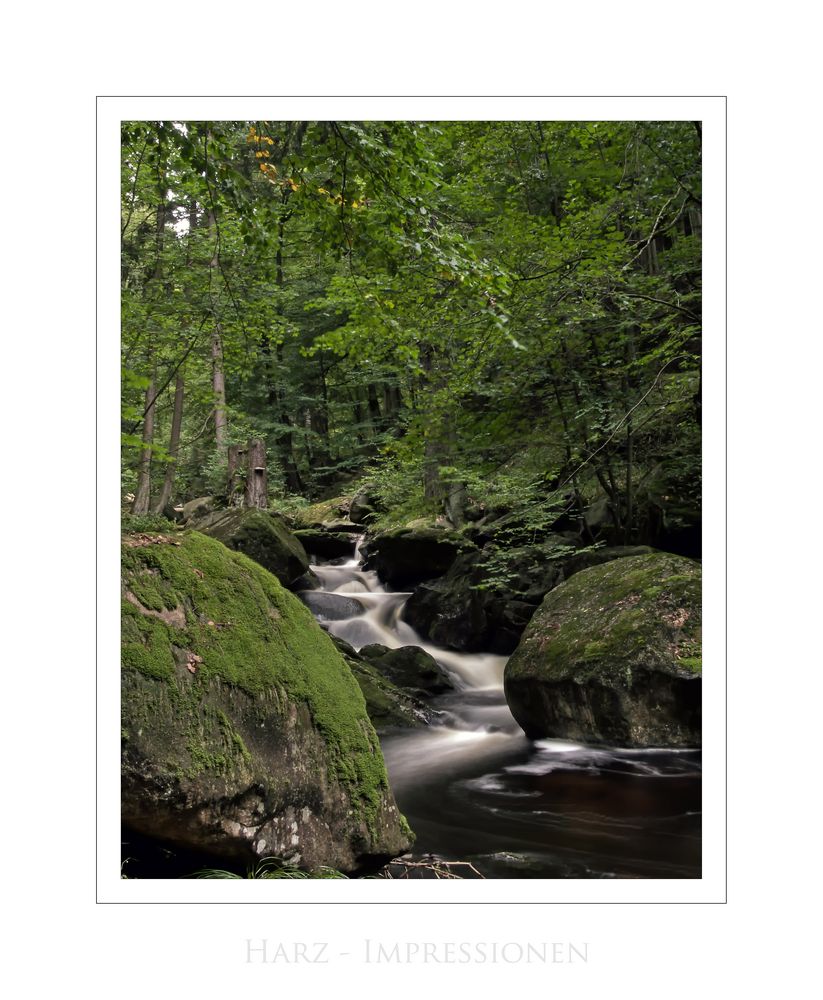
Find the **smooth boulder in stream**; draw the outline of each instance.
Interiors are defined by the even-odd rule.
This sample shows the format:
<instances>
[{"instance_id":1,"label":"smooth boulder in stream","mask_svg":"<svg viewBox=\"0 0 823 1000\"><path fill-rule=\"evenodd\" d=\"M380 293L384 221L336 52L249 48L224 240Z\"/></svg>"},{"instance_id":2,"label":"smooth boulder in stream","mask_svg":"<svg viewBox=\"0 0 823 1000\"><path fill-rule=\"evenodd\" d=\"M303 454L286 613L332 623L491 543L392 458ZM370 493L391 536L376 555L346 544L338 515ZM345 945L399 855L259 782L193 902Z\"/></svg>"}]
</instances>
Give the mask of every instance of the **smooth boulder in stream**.
<instances>
[{"instance_id":1,"label":"smooth boulder in stream","mask_svg":"<svg viewBox=\"0 0 823 1000\"><path fill-rule=\"evenodd\" d=\"M698 562L666 553L654 553L615 560L579 572L548 593L506 666L504 675L506 699L516 720L530 738L554 738L631 747L695 747L701 744L701 570Z\"/></svg>"},{"instance_id":2,"label":"smooth boulder in stream","mask_svg":"<svg viewBox=\"0 0 823 1000\"><path fill-rule=\"evenodd\" d=\"M417 728L432 723L433 714L415 693L398 687L379 671L376 666L358 652L346 641L332 635L331 639L343 655L360 687L366 702L368 714L378 734L401 729Z\"/></svg>"},{"instance_id":3,"label":"smooth boulder in stream","mask_svg":"<svg viewBox=\"0 0 823 1000\"><path fill-rule=\"evenodd\" d=\"M298 595L316 617L325 621L340 621L362 614L365 609L364 605L356 599L345 595L314 590L302 592Z\"/></svg>"},{"instance_id":4,"label":"smooth boulder in stream","mask_svg":"<svg viewBox=\"0 0 823 1000\"><path fill-rule=\"evenodd\" d=\"M308 554L327 559L349 558L355 554L356 539L352 534L342 531L333 531L329 529L299 529L293 533Z\"/></svg>"}]
</instances>

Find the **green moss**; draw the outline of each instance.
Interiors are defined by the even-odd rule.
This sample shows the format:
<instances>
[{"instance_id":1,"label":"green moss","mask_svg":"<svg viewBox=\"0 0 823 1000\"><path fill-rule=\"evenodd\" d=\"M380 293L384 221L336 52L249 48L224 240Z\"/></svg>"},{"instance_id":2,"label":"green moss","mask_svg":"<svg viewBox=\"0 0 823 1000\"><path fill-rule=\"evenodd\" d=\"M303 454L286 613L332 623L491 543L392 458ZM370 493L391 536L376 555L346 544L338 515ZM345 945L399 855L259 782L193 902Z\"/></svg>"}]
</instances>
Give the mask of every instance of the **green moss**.
<instances>
[{"instance_id":1,"label":"green moss","mask_svg":"<svg viewBox=\"0 0 823 1000\"><path fill-rule=\"evenodd\" d=\"M680 657L678 660L678 664L694 674L701 675L702 673L702 657Z\"/></svg>"},{"instance_id":2,"label":"green moss","mask_svg":"<svg viewBox=\"0 0 823 1000\"><path fill-rule=\"evenodd\" d=\"M619 559L579 572L549 593L529 626L505 673L508 679L542 676L558 678L572 674L576 680L621 676L630 687L634 670L639 666L676 670L678 662L693 672L699 672L701 604L700 566L689 560L662 552Z\"/></svg>"},{"instance_id":3,"label":"green moss","mask_svg":"<svg viewBox=\"0 0 823 1000\"><path fill-rule=\"evenodd\" d=\"M605 642L600 641L587 642L582 652L582 659L585 661L601 659L606 650Z\"/></svg>"},{"instance_id":4,"label":"green moss","mask_svg":"<svg viewBox=\"0 0 823 1000\"><path fill-rule=\"evenodd\" d=\"M162 597L166 607L174 594L173 608L180 604L186 609L186 627L182 630L143 613L128 601L123 601L123 667L149 677L168 681L168 697L176 703L193 772L220 770L241 763L247 750L215 720L204 720L197 706L213 683L228 684L254 697L279 700L281 692L291 704L305 705L327 744L330 765L336 777L347 786L370 830L388 784L383 758L358 685L343 658L303 604L272 576L249 558L195 531L176 536L180 544L153 544L123 548L122 563L125 587L133 591L134 581L152 578L152 598ZM186 669L185 653L198 657L193 674ZM185 652L175 662L174 648Z\"/></svg>"},{"instance_id":5,"label":"green moss","mask_svg":"<svg viewBox=\"0 0 823 1000\"><path fill-rule=\"evenodd\" d=\"M135 670L149 677L170 681L174 679L175 665L169 638L169 628L157 618L145 615L129 601L123 601L121 619L121 651L123 667Z\"/></svg>"}]
</instances>

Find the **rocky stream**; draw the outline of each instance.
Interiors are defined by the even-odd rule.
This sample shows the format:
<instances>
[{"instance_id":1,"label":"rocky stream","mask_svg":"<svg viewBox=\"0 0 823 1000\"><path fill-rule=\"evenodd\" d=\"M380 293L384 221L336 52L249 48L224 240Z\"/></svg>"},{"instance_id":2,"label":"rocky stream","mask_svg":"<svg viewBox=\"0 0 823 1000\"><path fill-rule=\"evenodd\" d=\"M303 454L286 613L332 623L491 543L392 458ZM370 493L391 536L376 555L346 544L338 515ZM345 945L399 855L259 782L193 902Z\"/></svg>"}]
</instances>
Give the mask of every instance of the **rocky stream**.
<instances>
[{"instance_id":1,"label":"rocky stream","mask_svg":"<svg viewBox=\"0 0 823 1000\"><path fill-rule=\"evenodd\" d=\"M357 651L418 647L430 654L445 673L447 681L426 703L429 725L414 729L384 729L381 743L395 800L416 834L414 857L469 861L487 878L700 878L701 869L701 753L688 747L636 748L547 739L529 740L511 714L504 693L503 678L507 657L490 653L462 653L440 647L422 638L402 617L410 592L388 590L375 571L365 569L359 541L353 558L332 560L314 559L312 570L322 586L303 595L324 628Z\"/></svg>"}]
</instances>

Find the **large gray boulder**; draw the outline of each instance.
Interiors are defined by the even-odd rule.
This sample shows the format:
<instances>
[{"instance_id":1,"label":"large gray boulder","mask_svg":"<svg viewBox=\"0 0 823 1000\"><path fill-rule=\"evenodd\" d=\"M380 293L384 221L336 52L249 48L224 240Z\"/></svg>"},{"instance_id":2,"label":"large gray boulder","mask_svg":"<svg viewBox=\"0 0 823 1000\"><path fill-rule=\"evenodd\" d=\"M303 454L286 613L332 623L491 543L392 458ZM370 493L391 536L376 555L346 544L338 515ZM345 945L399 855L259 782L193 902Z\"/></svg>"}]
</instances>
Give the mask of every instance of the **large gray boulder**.
<instances>
[{"instance_id":1,"label":"large gray boulder","mask_svg":"<svg viewBox=\"0 0 823 1000\"><path fill-rule=\"evenodd\" d=\"M185 523L195 518L204 516L217 508L217 501L215 497L211 496L205 496L193 499L182 505L180 520Z\"/></svg>"},{"instance_id":2,"label":"large gray boulder","mask_svg":"<svg viewBox=\"0 0 823 1000\"><path fill-rule=\"evenodd\" d=\"M350 520L358 525L364 525L375 519L382 507L380 499L374 490L368 487L362 487L355 495L350 502L348 512Z\"/></svg>"},{"instance_id":3,"label":"large gray boulder","mask_svg":"<svg viewBox=\"0 0 823 1000\"><path fill-rule=\"evenodd\" d=\"M379 744L358 685L343 657L300 601L258 564L199 533L170 537L126 536L123 549L122 696L122 819L126 830L149 840L240 866L271 856L310 869L325 865L353 873L396 856L409 848L412 836L391 795Z\"/></svg>"},{"instance_id":4,"label":"large gray boulder","mask_svg":"<svg viewBox=\"0 0 823 1000\"><path fill-rule=\"evenodd\" d=\"M225 510L217 510L192 518L186 526L216 539L229 548L243 553L272 573L286 586L291 585L309 569L309 558L302 544L289 529L279 515L256 509L233 508Z\"/></svg>"},{"instance_id":5,"label":"large gray boulder","mask_svg":"<svg viewBox=\"0 0 823 1000\"><path fill-rule=\"evenodd\" d=\"M507 664L504 677L507 702L516 720L530 738L551 737L624 746L699 746L701 741L701 572L699 563L664 552L619 559L581 571L548 593Z\"/></svg>"}]
</instances>

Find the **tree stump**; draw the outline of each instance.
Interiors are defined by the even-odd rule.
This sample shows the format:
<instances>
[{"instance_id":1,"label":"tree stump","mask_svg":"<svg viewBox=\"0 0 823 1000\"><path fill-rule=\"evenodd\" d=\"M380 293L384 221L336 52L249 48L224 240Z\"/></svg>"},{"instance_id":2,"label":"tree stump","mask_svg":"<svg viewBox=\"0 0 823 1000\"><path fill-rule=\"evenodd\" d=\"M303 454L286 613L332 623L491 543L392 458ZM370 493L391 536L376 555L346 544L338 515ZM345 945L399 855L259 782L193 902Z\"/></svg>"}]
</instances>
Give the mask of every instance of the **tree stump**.
<instances>
[{"instance_id":1,"label":"tree stump","mask_svg":"<svg viewBox=\"0 0 823 1000\"><path fill-rule=\"evenodd\" d=\"M244 506L248 508L266 509L268 507L267 486L266 449L263 439L250 439L248 443L248 454Z\"/></svg>"}]
</instances>

